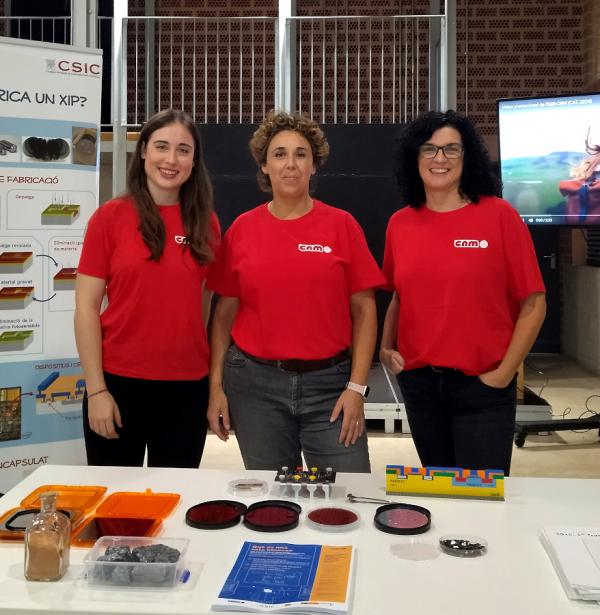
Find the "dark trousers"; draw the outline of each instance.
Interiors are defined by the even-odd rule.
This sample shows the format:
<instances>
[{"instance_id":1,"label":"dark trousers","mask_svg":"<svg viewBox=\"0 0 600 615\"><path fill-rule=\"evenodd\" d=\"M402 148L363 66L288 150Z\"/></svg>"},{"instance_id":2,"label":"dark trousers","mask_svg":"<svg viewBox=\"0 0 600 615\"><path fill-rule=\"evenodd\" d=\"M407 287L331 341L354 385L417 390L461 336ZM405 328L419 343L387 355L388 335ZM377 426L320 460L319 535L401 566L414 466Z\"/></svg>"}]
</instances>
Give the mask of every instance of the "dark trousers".
<instances>
[{"instance_id":1,"label":"dark trousers","mask_svg":"<svg viewBox=\"0 0 600 615\"><path fill-rule=\"evenodd\" d=\"M506 388L498 389L487 386L477 376L467 376L458 370L429 366L403 372L398 375L398 380L403 396L414 443L423 466L461 467L467 469L500 469L508 476L510 469L516 410L516 376Z\"/></svg>"},{"instance_id":2,"label":"dark trousers","mask_svg":"<svg viewBox=\"0 0 600 615\"><path fill-rule=\"evenodd\" d=\"M106 439L93 432L89 426L87 393L83 401L83 426L88 465L142 466L147 446L149 467L172 467L195 468L199 466L205 444L207 428L208 378L192 381L160 381L131 378L105 373L106 385L119 407L123 428L117 428L119 439Z\"/></svg>"}]
</instances>

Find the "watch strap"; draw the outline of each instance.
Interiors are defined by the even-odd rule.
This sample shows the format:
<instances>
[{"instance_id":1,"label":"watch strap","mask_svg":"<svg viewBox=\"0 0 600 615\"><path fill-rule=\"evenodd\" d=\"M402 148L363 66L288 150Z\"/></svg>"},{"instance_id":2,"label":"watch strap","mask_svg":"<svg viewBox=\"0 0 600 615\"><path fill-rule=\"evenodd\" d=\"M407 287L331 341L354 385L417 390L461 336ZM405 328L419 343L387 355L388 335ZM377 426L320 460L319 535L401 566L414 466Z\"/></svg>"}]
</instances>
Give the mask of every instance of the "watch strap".
<instances>
[{"instance_id":1,"label":"watch strap","mask_svg":"<svg viewBox=\"0 0 600 615\"><path fill-rule=\"evenodd\" d=\"M362 385L349 381L345 384L347 389L354 391L360 394L365 398L368 396L370 389L368 385Z\"/></svg>"}]
</instances>

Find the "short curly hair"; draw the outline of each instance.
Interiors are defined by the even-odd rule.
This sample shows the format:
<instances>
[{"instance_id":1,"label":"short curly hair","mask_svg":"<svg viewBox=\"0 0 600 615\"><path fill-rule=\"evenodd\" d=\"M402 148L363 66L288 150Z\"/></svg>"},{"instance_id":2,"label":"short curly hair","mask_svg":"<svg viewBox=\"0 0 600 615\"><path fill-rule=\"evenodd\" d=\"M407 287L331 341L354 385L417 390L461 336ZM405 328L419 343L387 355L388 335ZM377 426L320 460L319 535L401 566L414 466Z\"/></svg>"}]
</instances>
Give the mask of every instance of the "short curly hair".
<instances>
[{"instance_id":1,"label":"short curly hair","mask_svg":"<svg viewBox=\"0 0 600 615\"><path fill-rule=\"evenodd\" d=\"M478 203L481 196L501 196L501 184L494 170L486 146L471 120L465 116L452 110L443 112L431 111L423 113L407 125L403 126L395 141L394 152L395 173L402 206L422 207L425 203L425 191L418 167L419 149L432 135L435 131L446 126L452 127L460 133L464 150L463 167L459 188L460 194L474 203Z\"/></svg>"},{"instance_id":2,"label":"short curly hair","mask_svg":"<svg viewBox=\"0 0 600 615\"><path fill-rule=\"evenodd\" d=\"M310 143L314 163L316 168L324 166L329 154L329 145L323 132L316 122L299 112L290 113L272 109L267 115L253 135L249 143L249 147L254 160L258 166L257 179L260 189L266 192L273 192L269 176L263 172L261 166L265 164L269 145L272 139L280 132L290 130L300 133Z\"/></svg>"}]
</instances>

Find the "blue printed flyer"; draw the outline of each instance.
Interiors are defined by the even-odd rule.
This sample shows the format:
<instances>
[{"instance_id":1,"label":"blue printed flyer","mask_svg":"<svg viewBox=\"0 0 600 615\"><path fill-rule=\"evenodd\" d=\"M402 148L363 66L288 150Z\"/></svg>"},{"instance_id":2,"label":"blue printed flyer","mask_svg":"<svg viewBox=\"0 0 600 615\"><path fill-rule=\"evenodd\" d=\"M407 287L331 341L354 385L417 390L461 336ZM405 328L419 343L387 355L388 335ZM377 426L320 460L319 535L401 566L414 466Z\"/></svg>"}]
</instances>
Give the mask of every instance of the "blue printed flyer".
<instances>
[{"instance_id":1,"label":"blue printed flyer","mask_svg":"<svg viewBox=\"0 0 600 615\"><path fill-rule=\"evenodd\" d=\"M237 558L218 597L210 607L215 611L279 612L296 613L348 613L353 579L355 552L354 546L335 546L280 543L260 543L247 541L243 545Z\"/></svg>"}]
</instances>

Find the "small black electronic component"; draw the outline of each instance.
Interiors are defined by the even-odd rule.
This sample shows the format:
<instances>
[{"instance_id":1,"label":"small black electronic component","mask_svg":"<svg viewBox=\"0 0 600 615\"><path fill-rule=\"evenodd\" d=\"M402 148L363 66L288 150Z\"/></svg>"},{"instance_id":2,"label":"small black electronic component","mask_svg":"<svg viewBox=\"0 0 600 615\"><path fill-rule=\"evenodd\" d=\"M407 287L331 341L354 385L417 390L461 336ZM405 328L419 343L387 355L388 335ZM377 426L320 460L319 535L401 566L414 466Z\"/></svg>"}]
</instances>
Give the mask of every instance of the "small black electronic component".
<instances>
[{"instance_id":1,"label":"small black electronic component","mask_svg":"<svg viewBox=\"0 0 600 615\"><path fill-rule=\"evenodd\" d=\"M443 552L447 554L459 557L477 557L483 555L487 552L487 541L479 537L468 535L448 535L440 537L439 541L440 547Z\"/></svg>"}]
</instances>

